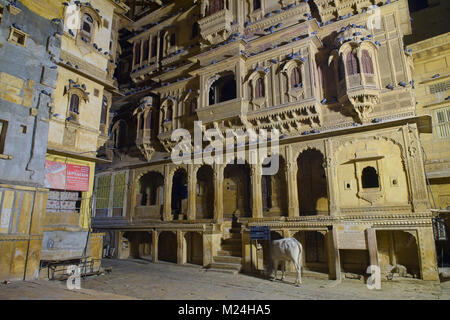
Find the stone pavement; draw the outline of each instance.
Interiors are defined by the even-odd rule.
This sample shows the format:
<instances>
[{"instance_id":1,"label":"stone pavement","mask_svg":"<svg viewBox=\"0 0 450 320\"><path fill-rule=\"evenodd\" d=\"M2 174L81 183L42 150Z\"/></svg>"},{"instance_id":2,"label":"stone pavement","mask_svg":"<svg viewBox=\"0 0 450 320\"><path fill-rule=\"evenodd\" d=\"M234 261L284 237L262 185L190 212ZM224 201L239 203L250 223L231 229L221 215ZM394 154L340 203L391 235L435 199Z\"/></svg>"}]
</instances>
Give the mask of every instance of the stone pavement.
<instances>
[{"instance_id":1,"label":"stone pavement","mask_svg":"<svg viewBox=\"0 0 450 320\"><path fill-rule=\"evenodd\" d=\"M122 299L131 298L157 300L175 299L198 300L258 300L262 299L275 300L360 299L400 299L412 300L417 299L450 300L450 282L439 283L432 283L414 279L406 280L382 281L382 290L369 290L361 280L345 280L340 284L333 287L334 282L322 277L304 276L302 286L297 288L293 285L295 277L288 277L284 282L278 281L270 281L253 276L242 274L233 275L224 273L206 271L199 266L183 266L167 263L152 263L145 260L114 260L106 259L102 261L104 267L112 267L112 273L96 276L92 276L82 279L81 290L70 291L65 286L65 282L49 281L18 282L0 286L0 299Z\"/></svg>"}]
</instances>

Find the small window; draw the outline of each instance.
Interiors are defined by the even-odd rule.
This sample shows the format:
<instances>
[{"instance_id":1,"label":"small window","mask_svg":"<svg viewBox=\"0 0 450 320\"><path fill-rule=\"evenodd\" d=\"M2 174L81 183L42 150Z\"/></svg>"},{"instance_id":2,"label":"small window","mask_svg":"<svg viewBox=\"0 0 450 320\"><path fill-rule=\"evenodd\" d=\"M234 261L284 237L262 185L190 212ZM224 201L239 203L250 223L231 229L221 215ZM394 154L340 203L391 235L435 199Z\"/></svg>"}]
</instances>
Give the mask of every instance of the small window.
<instances>
[{"instance_id":1,"label":"small window","mask_svg":"<svg viewBox=\"0 0 450 320\"><path fill-rule=\"evenodd\" d=\"M348 76L354 75L360 73L359 67L358 60L355 53L349 52L347 55L346 63L347 65L347 72Z\"/></svg>"},{"instance_id":2,"label":"small window","mask_svg":"<svg viewBox=\"0 0 450 320\"><path fill-rule=\"evenodd\" d=\"M255 98L260 98L265 96L264 80L262 78L258 78L260 79L257 79L255 89Z\"/></svg>"},{"instance_id":3,"label":"small window","mask_svg":"<svg viewBox=\"0 0 450 320\"><path fill-rule=\"evenodd\" d=\"M26 42L27 34L13 27L11 27L11 30L10 35L8 41L9 41L15 44L19 45L23 47L26 47Z\"/></svg>"},{"instance_id":4,"label":"small window","mask_svg":"<svg viewBox=\"0 0 450 320\"><path fill-rule=\"evenodd\" d=\"M103 25L105 28L109 28L109 21L107 19L103 19Z\"/></svg>"},{"instance_id":5,"label":"small window","mask_svg":"<svg viewBox=\"0 0 450 320\"><path fill-rule=\"evenodd\" d=\"M375 168L368 166L363 169L362 174L362 187L365 188L379 188L379 177L377 172Z\"/></svg>"},{"instance_id":6,"label":"small window","mask_svg":"<svg viewBox=\"0 0 450 320\"><path fill-rule=\"evenodd\" d=\"M144 130L144 113L141 113L139 119L139 130Z\"/></svg>"},{"instance_id":7,"label":"small window","mask_svg":"<svg viewBox=\"0 0 450 320\"><path fill-rule=\"evenodd\" d=\"M172 33L170 37L170 44L171 48L173 46L175 46L176 41L176 37L175 33Z\"/></svg>"},{"instance_id":8,"label":"small window","mask_svg":"<svg viewBox=\"0 0 450 320\"><path fill-rule=\"evenodd\" d=\"M4 153L4 149L6 138L6 133L8 125L8 121L2 120L0 120L0 154L2 154Z\"/></svg>"},{"instance_id":9,"label":"small window","mask_svg":"<svg viewBox=\"0 0 450 320\"><path fill-rule=\"evenodd\" d=\"M374 71L372 59L370 56L369 52L367 50L363 50L361 56L363 71L366 74L374 74Z\"/></svg>"},{"instance_id":10,"label":"small window","mask_svg":"<svg viewBox=\"0 0 450 320\"><path fill-rule=\"evenodd\" d=\"M72 94L70 101L70 105L69 110L74 113L79 114L79 96L76 94Z\"/></svg>"},{"instance_id":11,"label":"small window","mask_svg":"<svg viewBox=\"0 0 450 320\"><path fill-rule=\"evenodd\" d=\"M450 138L450 107L446 107L441 109L435 110L435 125L437 130L436 131L439 138Z\"/></svg>"},{"instance_id":12,"label":"small window","mask_svg":"<svg viewBox=\"0 0 450 320\"><path fill-rule=\"evenodd\" d=\"M291 72L291 88L297 88L299 84L300 84L302 80L301 79L301 72L299 67L295 67Z\"/></svg>"},{"instance_id":13,"label":"small window","mask_svg":"<svg viewBox=\"0 0 450 320\"><path fill-rule=\"evenodd\" d=\"M91 16L87 14L83 14L81 21L81 33L84 34L82 35L90 41L93 35L94 26L94 22Z\"/></svg>"},{"instance_id":14,"label":"small window","mask_svg":"<svg viewBox=\"0 0 450 320\"><path fill-rule=\"evenodd\" d=\"M99 90L98 89L94 89L94 95L95 97L99 97Z\"/></svg>"}]
</instances>

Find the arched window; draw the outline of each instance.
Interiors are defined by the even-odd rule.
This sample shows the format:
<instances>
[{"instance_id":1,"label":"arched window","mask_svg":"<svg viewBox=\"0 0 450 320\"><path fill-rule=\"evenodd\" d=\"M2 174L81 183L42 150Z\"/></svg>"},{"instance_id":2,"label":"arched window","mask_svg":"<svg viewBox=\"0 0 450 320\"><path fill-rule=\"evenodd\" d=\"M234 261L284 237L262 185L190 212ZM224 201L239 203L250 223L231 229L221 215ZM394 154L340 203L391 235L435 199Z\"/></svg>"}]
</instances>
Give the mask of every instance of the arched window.
<instances>
[{"instance_id":1,"label":"arched window","mask_svg":"<svg viewBox=\"0 0 450 320\"><path fill-rule=\"evenodd\" d=\"M79 96L76 94L72 94L70 99L70 103L69 110L72 112L79 114Z\"/></svg>"},{"instance_id":2,"label":"arched window","mask_svg":"<svg viewBox=\"0 0 450 320\"><path fill-rule=\"evenodd\" d=\"M291 88L295 88L299 86L297 85L300 84L301 80L301 72L299 67L295 67L291 72Z\"/></svg>"},{"instance_id":3,"label":"arched window","mask_svg":"<svg viewBox=\"0 0 450 320\"><path fill-rule=\"evenodd\" d=\"M369 52L367 50L363 50L361 56L362 65L363 69L363 73L370 74L374 74L374 71L372 59L370 56Z\"/></svg>"},{"instance_id":4,"label":"arched window","mask_svg":"<svg viewBox=\"0 0 450 320\"><path fill-rule=\"evenodd\" d=\"M140 41L136 43L134 49L134 55L135 59L134 61L134 65L140 64L140 57L141 59L140 53L141 47L141 43Z\"/></svg>"},{"instance_id":5,"label":"arched window","mask_svg":"<svg viewBox=\"0 0 450 320\"><path fill-rule=\"evenodd\" d=\"M261 0L253 0L253 10L256 10L261 9Z\"/></svg>"},{"instance_id":6,"label":"arched window","mask_svg":"<svg viewBox=\"0 0 450 320\"><path fill-rule=\"evenodd\" d=\"M377 172L375 168L368 166L363 169L362 174L362 187L365 188L378 188L379 186L379 177Z\"/></svg>"},{"instance_id":7,"label":"arched window","mask_svg":"<svg viewBox=\"0 0 450 320\"><path fill-rule=\"evenodd\" d=\"M347 55L346 59L347 71L348 76L349 76L360 73L359 68L358 60L355 53L351 52L350 51Z\"/></svg>"},{"instance_id":8,"label":"arched window","mask_svg":"<svg viewBox=\"0 0 450 320\"><path fill-rule=\"evenodd\" d=\"M258 78L260 79L257 79L255 89L255 98L260 98L265 96L264 80L262 78Z\"/></svg>"},{"instance_id":9,"label":"arched window","mask_svg":"<svg viewBox=\"0 0 450 320\"><path fill-rule=\"evenodd\" d=\"M81 31L83 35L83 36L89 40L91 40L93 34L94 28L94 22L91 16L90 15L85 13L86 14L83 14L81 21Z\"/></svg>"}]
</instances>

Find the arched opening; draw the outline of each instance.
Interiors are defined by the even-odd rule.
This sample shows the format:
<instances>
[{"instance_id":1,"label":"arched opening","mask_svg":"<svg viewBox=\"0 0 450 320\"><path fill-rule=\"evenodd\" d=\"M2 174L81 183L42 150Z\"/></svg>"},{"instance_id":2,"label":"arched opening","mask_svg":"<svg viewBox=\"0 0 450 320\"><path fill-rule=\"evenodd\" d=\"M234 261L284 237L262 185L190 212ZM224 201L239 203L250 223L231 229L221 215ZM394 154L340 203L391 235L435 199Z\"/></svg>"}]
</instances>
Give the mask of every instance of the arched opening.
<instances>
[{"instance_id":1,"label":"arched opening","mask_svg":"<svg viewBox=\"0 0 450 320\"><path fill-rule=\"evenodd\" d=\"M175 173L172 180L171 206L172 214L176 216L183 214L187 212L187 199L188 195L187 186L187 172L183 169L178 169Z\"/></svg>"},{"instance_id":2,"label":"arched opening","mask_svg":"<svg viewBox=\"0 0 450 320\"><path fill-rule=\"evenodd\" d=\"M70 99L70 103L69 110L74 113L79 114L79 96L76 94L72 94Z\"/></svg>"},{"instance_id":3,"label":"arched opening","mask_svg":"<svg viewBox=\"0 0 450 320\"><path fill-rule=\"evenodd\" d=\"M84 13L81 20L81 33L83 37L89 41L91 41L93 35L94 27L94 23L93 19L89 14L85 13Z\"/></svg>"},{"instance_id":4,"label":"arched opening","mask_svg":"<svg viewBox=\"0 0 450 320\"><path fill-rule=\"evenodd\" d=\"M197 232L186 232L185 236L184 234L185 248L186 248L184 260L186 263L199 265L203 265L203 238L201 234Z\"/></svg>"},{"instance_id":5,"label":"arched opening","mask_svg":"<svg viewBox=\"0 0 450 320\"><path fill-rule=\"evenodd\" d=\"M247 217L251 216L250 205L251 194L250 173L250 168L248 164L230 164L225 167L224 172L223 202L224 214L224 218L231 219L233 214L237 217Z\"/></svg>"},{"instance_id":6,"label":"arched opening","mask_svg":"<svg viewBox=\"0 0 450 320\"><path fill-rule=\"evenodd\" d=\"M152 256L152 235L148 232L128 232L127 237L129 241L130 247L130 257L138 259L146 259L151 260Z\"/></svg>"},{"instance_id":7,"label":"arched opening","mask_svg":"<svg viewBox=\"0 0 450 320\"><path fill-rule=\"evenodd\" d=\"M200 168L197 172L196 200L196 219L214 219L214 187L213 178L214 174L213 170L210 165L205 165Z\"/></svg>"},{"instance_id":8,"label":"arched opening","mask_svg":"<svg viewBox=\"0 0 450 320\"><path fill-rule=\"evenodd\" d=\"M258 78L256 82L255 89L255 98L260 98L265 96L265 92L264 79L262 78Z\"/></svg>"},{"instance_id":9,"label":"arched opening","mask_svg":"<svg viewBox=\"0 0 450 320\"><path fill-rule=\"evenodd\" d=\"M163 176L159 173L155 172L149 172L141 177L139 180L139 186L137 198L136 203L140 206L144 206L163 205L163 190L164 180Z\"/></svg>"},{"instance_id":10,"label":"arched opening","mask_svg":"<svg viewBox=\"0 0 450 320\"><path fill-rule=\"evenodd\" d=\"M172 232L168 231L164 231L159 234L158 247L158 260L168 262L177 263L177 241L176 234Z\"/></svg>"},{"instance_id":11,"label":"arched opening","mask_svg":"<svg viewBox=\"0 0 450 320\"><path fill-rule=\"evenodd\" d=\"M291 74L291 89L293 89L298 88L302 81L301 72L301 71L300 67L296 67L292 69Z\"/></svg>"},{"instance_id":12,"label":"arched opening","mask_svg":"<svg viewBox=\"0 0 450 320\"><path fill-rule=\"evenodd\" d=\"M303 250L303 265L306 270L323 273L328 273L328 266L327 249L326 245L325 236L321 233L317 231L299 231L293 236L302 244Z\"/></svg>"},{"instance_id":13,"label":"arched opening","mask_svg":"<svg viewBox=\"0 0 450 320\"><path fill-rule=\"evenodd\" d=\"M366 50L362 50L361 56L361 60L363 69L363 73L368 74L374 74L373 62L371 57L368 51Z\"/></svg>"},{"instance_id":14,"label":"arched opening","mask_svg":"<svg viewBox=\"0 0 450 320\"><path fill-rule=\"evenodd\" d=\"M211 86L209 92L209 105L213 105L219 103L231 100L236 98L236 82L234 74L232 74L222 77L214 82Z\"/></svg>"},{"instance_id":15,"label":"arched opening","mask_svg":"<svg viewBox=\"0 0 450 320\"><path fill-rule=\"evenodd\" d=\"M379 188L379 177L377 172L375 168L368 166L363 169L361 178L362 182L362 187L365 188Z\"/></svg>"},{"instance_id":16,"label":"arched opening","mask_svg":"<svg viewBox=\"0 0 450 320\"><path fill-rule=\"evenodd\" d=\"M279 156L279 169L275 175L263 175L261 183L262 195L262 204L263 208L264 216L286 216L288 211L287 204L288 203L287 196L287 182L285 172L285 162L283 158ZM271 163L263 164L263 167L270 167Z\"/></svg>"},{"instance_id":17,"label":"arched opening","mask_svg":"<svg viewBox=\"0 0 450 320\"><path fill-rule=\"evenodd\" d=\"M379 261L382 274L396 273L401 277L408 277L421 278L418 248L416 238L411 234L407 232L398 230L377 230L376 232L378 253Z\"/></svg>"},{"instance_id":18,"label":"arched opening","mask_svg":"<svg viewBox=\"0 0 450 320\"><path fill-rule=\"evenodd\" d=\"M146 39L143 44L143 56L142 60L145 61L147 61L149 57L149 41L150 40Z\"/></svg>"},{"instance_id":19,"label":"arched opening","mask_svg":"<svg viewBox=\"0 0 450 320\"><path fill-rule=\"evenodd\" d=\"M356 53L352 52L348 52L346 58L347 74L349 76L361 73L360 72L359 63L357 58Z\"/></svg>"},{"instance_id":20,"label":"arched opening","mask_svg":"<svg viewBox=\"0 0 450 320\"><path fill-rule=\"evenodd\" d=\"M297 180L300 215L321 215L328 214L327 180L323 166L324 159L322 153L316 150L306 150L300 154L297 160L298 168Z\"/></svg>"},{"instance_id":21,"label":"arched opening","mask_svg":"<svg viewBox=\"0 0 450 320\"><path fill-rule=\"evenodd\" d=\"M135 218L146 218L161 219L163 203L164 201L164 177L160 173L156 172L149 172L144 175L139 179L138 183L138 187L136 197Z\"/></svg>"}]
</instances>

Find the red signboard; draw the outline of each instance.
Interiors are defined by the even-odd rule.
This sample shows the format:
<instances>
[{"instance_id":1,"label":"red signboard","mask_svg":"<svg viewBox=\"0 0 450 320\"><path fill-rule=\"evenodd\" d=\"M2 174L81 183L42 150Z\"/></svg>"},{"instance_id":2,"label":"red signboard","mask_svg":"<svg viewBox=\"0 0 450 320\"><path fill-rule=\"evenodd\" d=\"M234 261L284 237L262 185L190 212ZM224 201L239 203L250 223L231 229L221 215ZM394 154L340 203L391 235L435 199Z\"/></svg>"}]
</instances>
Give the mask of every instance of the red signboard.
<instances>
[{"instance_id":1,"label":"red signboard","mask_svg":"<svg viewBox=\"0 0 450 320\"><path fill-rule=\"evenodd\" d=\"M90 167L77 165L67 164L66 185L66 190L81 191L89 191L89 183Z\"/></svg>"},{"instance_id":2,"label":"red signboard","mask_svg":"<svg viewBox=\"0 0 450 320\"><path fill-rule=\"evenodd\" d=\"M82 191L89 191L89 187L90 167L86 166L67 164L56 162L46 160L45 169L45 187L51 189L65 190Z\"/></svg>"}]
</instances>

